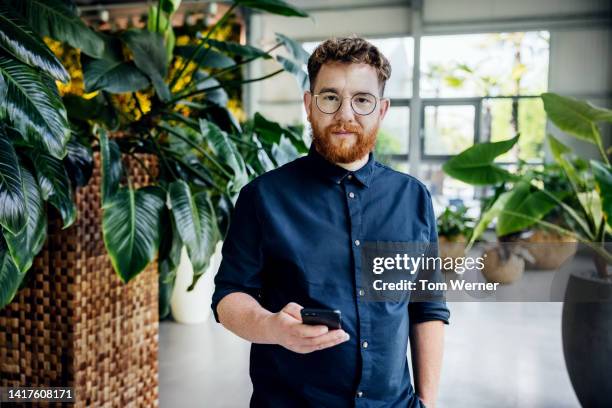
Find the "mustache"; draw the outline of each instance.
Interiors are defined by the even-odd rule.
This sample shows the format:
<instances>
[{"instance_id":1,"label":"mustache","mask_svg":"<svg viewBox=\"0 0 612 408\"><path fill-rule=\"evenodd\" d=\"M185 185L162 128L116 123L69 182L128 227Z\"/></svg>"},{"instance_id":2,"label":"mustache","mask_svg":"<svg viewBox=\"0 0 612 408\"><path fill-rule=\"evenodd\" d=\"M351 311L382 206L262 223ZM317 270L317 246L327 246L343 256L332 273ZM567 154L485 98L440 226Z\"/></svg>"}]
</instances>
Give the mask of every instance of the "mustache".
<instances>
[{"instance_id":1,"label":"mustache","mask_svg":"<svg viewBox=\"0 0 612 408\"><path fill-rule=\"evenodd\" d=\"M348 132L355 133L359 134L363 132L363 131L362 127L357 124L343 123L339 124L335 124L328 126L327 131L327 132L331 133L336 132Z\"/></svg>"}]
</instances>

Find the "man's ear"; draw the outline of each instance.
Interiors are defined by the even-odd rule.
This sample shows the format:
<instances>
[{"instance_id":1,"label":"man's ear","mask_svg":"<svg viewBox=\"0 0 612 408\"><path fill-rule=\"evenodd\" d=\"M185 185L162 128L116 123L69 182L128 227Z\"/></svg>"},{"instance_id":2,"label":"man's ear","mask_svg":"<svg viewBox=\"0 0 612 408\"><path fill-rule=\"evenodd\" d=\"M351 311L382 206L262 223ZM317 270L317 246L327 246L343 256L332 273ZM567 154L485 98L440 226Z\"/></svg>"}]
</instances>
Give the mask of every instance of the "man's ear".
<instances>
[{"instance_id":1,"label":"man's ear","mask_svg":"<svg viewBox=\"0 0 612 408\"><path fill-rule=\"evenodd\" d=\"M380 102L380 120L382 121L384 118L391 104L391 102L390 98L381 98Z\"/></svg>"},{"instance_id":2,"label":"man's ear","mask_svg":"<svg viewBox=\"0 0 612 408\"><path fill-rule=\"evenodd\" d=\"M308 121L310 122L311 120L311 105L312 95L309 91L305 91L303 96L303 100L305 109L307 116Z\"/></svg>"}]
</instances>

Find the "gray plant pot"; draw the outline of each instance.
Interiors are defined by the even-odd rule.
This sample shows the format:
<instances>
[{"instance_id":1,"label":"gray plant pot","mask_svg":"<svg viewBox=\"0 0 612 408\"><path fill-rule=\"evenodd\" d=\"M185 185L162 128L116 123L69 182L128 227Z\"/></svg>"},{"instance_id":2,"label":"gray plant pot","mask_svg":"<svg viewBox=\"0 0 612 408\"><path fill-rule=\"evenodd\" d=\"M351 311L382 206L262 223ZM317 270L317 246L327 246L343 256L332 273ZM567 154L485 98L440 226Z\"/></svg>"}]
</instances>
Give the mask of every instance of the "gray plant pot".
<instances>
[{"instance_id":1,"label":"gray plant pot","mask_svg":"<svg viewBox=\"0 0 612 408\"><path fill-rule=\"evenodd\" d=\"M580 402L584 408L612 407L612 280L599 278L594 269L586 271L573 272L569 278L565 295L562 317L562 335L564 355L567 368L573 387Z\"/></svg>"}]
</instances>

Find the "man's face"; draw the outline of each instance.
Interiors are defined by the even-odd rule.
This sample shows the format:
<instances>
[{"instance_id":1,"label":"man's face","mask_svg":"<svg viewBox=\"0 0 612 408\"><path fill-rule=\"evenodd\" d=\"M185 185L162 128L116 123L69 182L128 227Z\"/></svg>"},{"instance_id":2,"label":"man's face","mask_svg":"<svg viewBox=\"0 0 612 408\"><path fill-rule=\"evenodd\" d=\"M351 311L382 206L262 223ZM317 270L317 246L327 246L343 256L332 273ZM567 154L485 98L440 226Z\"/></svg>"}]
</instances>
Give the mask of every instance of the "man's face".
<instances>
[{"instance_id":1,"label":"man's face","mask_svg":"<svg viewBox=\"0 0 612 408\"><path fill-rule=\"evenodd\" d=\"M322 66L317 76L313 95L308 90L304 95L304 103L308 118L311 125L313 142L319 153L330 161L337 163L351 163L363 157L371 151L375 145L377 132L389 106L389 99L380 99L380 91L375 67L365 64L343 63L330 63ZM368 115L359 115L351 108L351 98L357 94L366 93L376 96L375 109ZM323 113L317 106L314 95L333 92L343 101L340 107L334 114Z\"/></svg>"}]
</instances>

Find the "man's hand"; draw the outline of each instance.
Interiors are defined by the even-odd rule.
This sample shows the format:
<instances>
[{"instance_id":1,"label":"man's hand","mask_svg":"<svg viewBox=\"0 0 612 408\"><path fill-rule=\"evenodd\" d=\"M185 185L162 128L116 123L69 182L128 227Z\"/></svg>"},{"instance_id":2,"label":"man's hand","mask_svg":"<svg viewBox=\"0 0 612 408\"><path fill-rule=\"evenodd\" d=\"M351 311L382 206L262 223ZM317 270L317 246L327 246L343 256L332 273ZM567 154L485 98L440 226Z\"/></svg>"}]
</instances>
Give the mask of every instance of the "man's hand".
<instances>
[{"instance_id":1,"label":"man's hand","mask_svg":"<svg viewBox=\"0 0 612 408\"><path fill-rule=\"evenodd\" d=\"M330 331L327 326L321 325L309 325L303 324L300 312L303 307L295 303L291 302L285 306L282 310L269 316L266 321L267 326L276 343L294 352L303 354L335 346L349 340L349 336L344 330L340 329Z\"/></svg>"}]
</instances>

